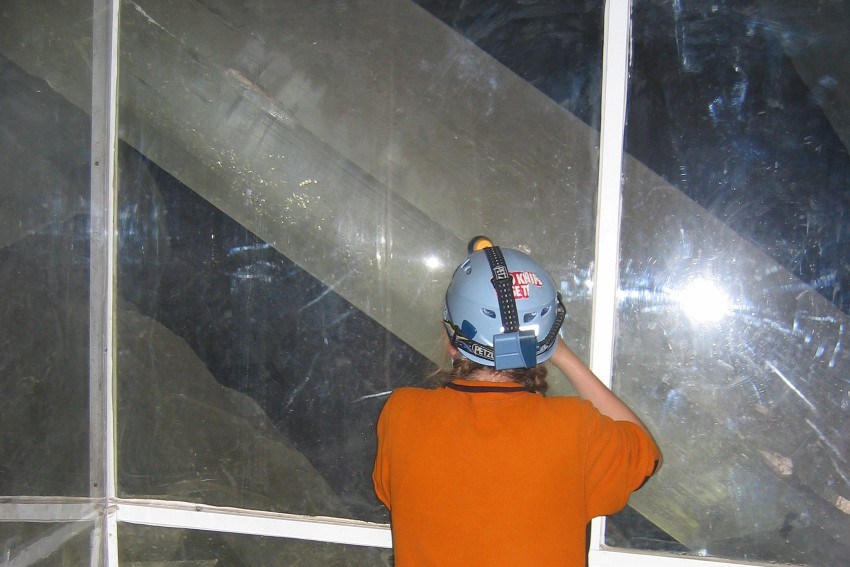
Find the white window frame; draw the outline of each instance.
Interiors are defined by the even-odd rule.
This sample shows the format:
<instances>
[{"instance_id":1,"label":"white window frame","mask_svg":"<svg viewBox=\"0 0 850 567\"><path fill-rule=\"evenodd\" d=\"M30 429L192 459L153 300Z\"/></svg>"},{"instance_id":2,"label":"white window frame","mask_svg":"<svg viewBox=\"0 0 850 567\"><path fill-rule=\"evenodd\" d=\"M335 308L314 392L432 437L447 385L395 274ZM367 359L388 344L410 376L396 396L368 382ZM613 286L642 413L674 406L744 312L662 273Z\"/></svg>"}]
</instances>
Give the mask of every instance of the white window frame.
<instances>
[{"instance_id":1,"label":"white window frame","mask_svg":"<svg viewBox=\"0 0 850 567\"><path fill-rule=\"evenodd\" d=\"M89 414L90 418L90 495L95 505L102 502L106 511L93 526L91 542L91 566L118 565L117 517L110 503L116 501L116 446L114 428L116 421L114 401L115 375L115 304L117 249L117 134L119 35L119 0L93 0L92 59L92 111L90 279L90 340L89 344L90 392Z\"/></svg>"},{"instance_id":2,"label":"white window frame","mask_svg":"<svg viewBox=\"0 0 850 567\"><path fill-rule=\"evenodd\" d=\"M116 185L119 0L94 0L92 120L92 197L90 351L91 385L90 406L91 424L91 497L87 499L24 497L0 504L0 521L59 523L63 524L4 565L29 565L60 548L64 542L92 526L92 566L118 566L117 534L121 523L277 537L378 548L392 548L390 526L345 519L295 515L167 501L118 498L115 491L114 384L114 324L116 245ZM630 47L631 0L607 0L605 10L601 130L597 200L595 267L590 358L590 368L610 386L616 325L621 204L621 188ZM604 547L604 517L592 522L589 561L591 567L704 567L708 560L713 567L745 566L750 563L609 548Z\"/></svg>"},{"instance_id":3,"label":"white window frame","mask_svg":"<svg viewBox=\"0 0 850 567\"><path fill-rule=\"evenodd\" d=\"M619 285L619 250L622 203L621 185L627 101L628 74L630 47L631 0L608 0L605 6L603 33L603 64L600 139L595 227L595 248L589 367L610 389L612 381L617 311L617 292ZM604 540L605 517L592 520L590 532L590 565L595 566L596 556L601 551Z\"/></svg>"}]
</instances>

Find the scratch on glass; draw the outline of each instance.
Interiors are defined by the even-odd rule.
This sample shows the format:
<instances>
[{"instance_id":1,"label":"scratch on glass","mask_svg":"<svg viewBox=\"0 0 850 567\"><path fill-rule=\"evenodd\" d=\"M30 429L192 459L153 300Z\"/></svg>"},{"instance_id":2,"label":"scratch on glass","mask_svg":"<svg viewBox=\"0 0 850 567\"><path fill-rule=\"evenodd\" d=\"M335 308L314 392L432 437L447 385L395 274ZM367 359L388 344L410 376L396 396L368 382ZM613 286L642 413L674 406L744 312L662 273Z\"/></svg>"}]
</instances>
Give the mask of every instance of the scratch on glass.
<instances>
[{"instance_id":1,"label":"scratch on glass","mask_svg":"<svg viewBox=\"0 0 850 567\"><path fill-rule=\"evenodd\" d=\"M362 396L353 400L352 403L355 403L375 398L387 396L392 393L392 390L389 390L381 392L375 393Z\"/></svg>"},{"instance_id":2,"label":"scratch on glass","mask_svg":"<svg viewBox=\"0 0 850 567\"><path fill-rule=\"evenodd\" d=\"M836 362L840 352L841 352L843 336L845 331L845 324L841 324L839 328L839 335L834 348L832 356L828 364L830 368L835 367Z\"/></svg>"},{"instance_id":3,"label":"scratch on glass","mask_svg":"<svg viewBox=\"0 0 850 567\"><path fill-rule=\"evenodd\" d=\"M158 22L154 19L140 6L134 2L130 2L139 14L146 18L148 22L156 26L169 35L173 38L177 39L176 35L170 32Z\"/></svg>"},{"instance_id":4,"label":"scratch on glass","mask_svg":"<svg viewBox=\"0 0 850 567\"><path fill-rule=\"evenodd\" d=\"M283 124L291 127L296 125L296 120L292 113L285 109L280 103L267 93L258 85L246 77L240 72L232 68L227 70L225 74L228 78L233 79L237 82L245 98L273 118Z\"/></svg>"},{"instance_id":5,"label":"scratch on glass","mask_svg":"<svg viewBox=\"0 0 850 567\"><path fill-rule=\"evenodd\" d=\"M817 426L817 425L810 420L806 418L806 422L811 429L815 431L821 440L839 459L843 461L845 460L839 448L826 437L823 433Z\"/></svg>"},{"instance_id":6,"label":"scratch on glass","mask_svg":"<svg viewBox=\"0 0 850 567\"><path fill-rule=\"evenodd\" d=\"M815 407L797 387L775 366L769 361L765 361L765 363L769 369L773 371L793 392L809 406L812 411L816 411Z\"/></svg>"}]
</instances>

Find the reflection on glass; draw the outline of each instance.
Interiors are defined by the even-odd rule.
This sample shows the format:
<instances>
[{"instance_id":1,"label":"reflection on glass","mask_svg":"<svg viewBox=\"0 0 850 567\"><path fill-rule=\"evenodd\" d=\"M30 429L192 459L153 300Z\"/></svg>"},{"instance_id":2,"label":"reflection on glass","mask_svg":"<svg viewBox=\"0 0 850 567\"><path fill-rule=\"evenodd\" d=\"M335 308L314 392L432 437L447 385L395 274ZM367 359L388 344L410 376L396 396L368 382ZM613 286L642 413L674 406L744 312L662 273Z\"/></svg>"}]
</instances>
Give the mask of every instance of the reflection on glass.
<instances>
[{"instance_id":1,"label":"reflection on glass","mask_svg":"<svg viewBox=\"0 0 850 567\"><path fill-rule=\"evenodd\" d=\"M378 567L392 565L392 552L388 550L324 543L181 529L167 529L119 523L118 536L119 562L123 564L150 565L188 564L203 566L225 565L229 567L249 567L269 565L297 565L307 567L324 567L329 565L344 567Z\"/></svg>"},{"instance_id":2,"label":"reflection on glass","mask_svg":"<svg viewBox=\"0 0 850 567\"><path fill-rule=\"evenodd\" d=\"M701 277L684 282L678 290L673 291L673 298L681 311L688 319L695 323L708 323L721 321L728 313L730 308L730 300L727 294L717 283Z\"/></svg>"},{"instance_id":3,"label":"reflection on glass","mask_svg":"<svg viewBox=\"0 0 850 567\"><path fill-rule=\"evenodd\" d=\"M22 523L0 522L0 552L4 565L30 565L36 567L47 567L73 565L101 565L103 559L99 556L93 559L91 555L92 527L91 522L78 522L65 524L51 523Z\"/></svg>"},{"instance_id":4,"label":"reflection on glass","mask_svg":"<svg viewBox=\"0 0 850 567\"><path fill-rule=\"evenodd\" d=\"M442 298L452 269L466 253L466 243L474 234L487 234L514 247L532 246L562 283L577 349L586 345L590 296L575 274L588 275L592 258L594 155L598 134L412 2L351 3L337 11L320 2L290 2L283 11L277 2L185 3L144 0L121 12L118 325L118 491L121 496L179 500L258 509L387 521L387 512L374 496L370 476L375 449L375 421L387 395L396 387L420 382L440 359ZM589 33L599 41L598 20Z\"/></svg>"},{"instance_id":5,"label":"reflection on glass","mask_svg":"<svg viewBox=\"0 0 850 567\"><path fill-rule=\"evenodd\" d=\"M0 172L0 291L0 495L35 495L88 496L88 438L89 205L90 99L91 69L90 65L91 1L56 3L47 9L39 3L4 1L0 18ZM81 84L86 89L70 99L55 91L54 85Z\"/></svg>"},{"instance_id":6,"label":"reflection on glass","mask_svg":"<svg viewBox=\"0 0 850 567\"><path fill-rule=\"evenodd\" d=\"M618 516L608 521L607 544L737 559L832 566L844 565L849 548L844 536L850 531L850 498L848 356L845 348L847 271L846 189L850 180L845 117L841 113L846 71L832 64L826 55L847 50L846 10L835 5L814 11L792 2L773 1L746 8L711 2L668 3L648 0L634 3L634 58L631 83L623 221L620 313L615 388L644 415L659 439L666 458L661 473L631 499L632 506L676 541L659 537L655 528L629 529Z\"/></svg>"}]
</instances>

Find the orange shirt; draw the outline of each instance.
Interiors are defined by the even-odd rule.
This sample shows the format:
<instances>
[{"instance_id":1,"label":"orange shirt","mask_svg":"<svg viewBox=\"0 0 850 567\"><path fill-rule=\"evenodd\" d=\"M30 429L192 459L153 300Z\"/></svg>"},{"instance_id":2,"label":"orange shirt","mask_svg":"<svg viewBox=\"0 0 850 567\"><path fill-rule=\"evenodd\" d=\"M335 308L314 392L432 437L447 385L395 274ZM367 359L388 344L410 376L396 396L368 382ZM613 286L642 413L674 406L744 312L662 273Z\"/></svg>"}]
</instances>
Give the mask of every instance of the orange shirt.
<instances>
[{"instance_id":1,"label":"orange shirt","mask_svg":"<svg viewBox=\"0 0 850 567\"><path fill-rule=\"evenodd\" d=\"M600 414L591 404L572 397L546 397L529 392L517 384L457 380L447 387L438 389L400 388L389 397L378 421L378 450L373 476L377 496L390 509L396 566L520 567L585 566L586 524L592 517L616 512L625 505L630 494L652 474L660 452L650 437L635 424L614 421Z\"/></svg>"}]
</instances>

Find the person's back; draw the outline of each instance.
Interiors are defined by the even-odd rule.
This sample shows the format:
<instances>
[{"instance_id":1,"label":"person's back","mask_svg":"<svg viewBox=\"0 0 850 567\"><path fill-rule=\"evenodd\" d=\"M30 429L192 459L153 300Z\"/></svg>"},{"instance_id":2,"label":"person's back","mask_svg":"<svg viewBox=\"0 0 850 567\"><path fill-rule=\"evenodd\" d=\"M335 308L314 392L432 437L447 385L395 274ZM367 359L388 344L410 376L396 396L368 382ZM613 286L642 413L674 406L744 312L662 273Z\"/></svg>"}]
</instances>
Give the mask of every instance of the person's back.
<instances>
[{"instance_id":1,"label":"person's back","mask_svg":"<svg viewBox=\"0 0 850 567\"><path fill-rule=\"evenodd\" d=\"M461 352L437 389L403 388L392 393L378 421L378 451L373 476L377 495L391 511L396 567L431 566L577 566L585 564L585 529L591 517L616 512L626 504L629 495L652 474L660 457L654 441L637 418L592 375L560 339L555 339L541 356L538 339L536 356L523 367L493 368L479 355L485 319L454 321L451 316L456 306L450 286L445 314L454 356ZM583 396L601 405L602 413L591 402L568 397L545 397L545 368L538 364L549 357ZM508 341L508 360L523 361L522 347ZM548 298L532 308L537 313L551 306ZM499 354L499 340L482 343ZM548 276L540 268L531 280ZM551 327L560 326L559 316L551 318ZM461 301L469 303L470 293L460 293ZM524 293L512 292L518 305ZM495 306L484 305L485 314Z\"/></svg>"}]
</instances>

